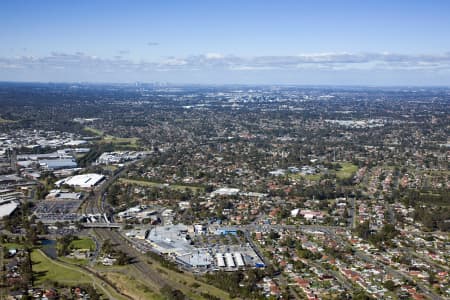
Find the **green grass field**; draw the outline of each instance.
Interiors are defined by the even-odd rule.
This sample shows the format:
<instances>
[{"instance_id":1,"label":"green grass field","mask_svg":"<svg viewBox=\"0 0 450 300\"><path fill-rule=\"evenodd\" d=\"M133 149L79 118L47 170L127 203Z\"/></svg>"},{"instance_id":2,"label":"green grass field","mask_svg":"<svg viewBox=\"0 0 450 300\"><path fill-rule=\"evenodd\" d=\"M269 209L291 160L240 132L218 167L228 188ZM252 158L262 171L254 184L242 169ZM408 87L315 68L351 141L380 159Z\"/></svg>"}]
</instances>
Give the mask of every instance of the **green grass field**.
<instances>
[{"instance_id":1,"label":"green grass field","mask_svg":"<svg viewBox=\"0 0 450 300\"><path fill-rule=\"evenodd\" d=\"M47 281L52 281L64 283L72 283L76 284L83 283L92 283L92 278L88 275L80 271L75 268L67 267L61 264L54 261L47 257L39 250L36 249L31 252L32 268L33 270L35 283L39 285Z\"/></svg>"},{"instance_id":2,"label":"green grass field","mask_svg":"<svg viewBox=\"0 0 450 300\"><path fill-rule=\"evenodd\" d=\"M302 179L312 181L319 181L321 179L322 175L322 174L318 173L320 174L306 175L305 175L298 173L294 174L289 174L288 176L292 179Z\"/></svg>"},{"instance_id":3,"label":"green grass field","mask_svg":"<svg viewBox=\"0 0 450 300\"><path fill-rule=\"evenodd\" d=\"M119 300L125 300L127 298L119 294L110 286L100 279L91 274L90 274L67 261L55 261L48 258L40 249L34 249L31 253L32 267L34 280L34 284L38 286L45 283L47 281L57 282L76 286L82 284L92 284L99 292L103 293L102 299L109 299L113 298Z\"/></svg>"},{"instance_id":4,"label":"green grass field","mask_svg":"<svg viewBox=\"0 0 450 300\"><path fill-rule=\"evenodd\" d=\"M17 122L16 121L8 120L1 117L0 118L0 124L13 123Z\"/></svg>"},{"instance_id":5,"label":"green grass field","mask_svg":"<svg viewBox=\"0 0 450 300\"><path fill-rule=\"evenodd\" d=\"M358 166L348 162L341 162L338 164L340 164L342 168L338 171L330 170L330 174L335 174L338 179L347 179L352 177L358 169ZM288 176L292 179L300 179L302 178L306 180L315 181L319 181L322 177L323 174L319 173L320 174L307 175L303 175L299 173L295 174L289 174Z\"/></svg>"},{"instance_id":6,"label":"green grass field","mask_svg":"<svg viewBox=\"0 0 450 300\"><path fill-rule=\"evenodd\" d=\"M199 280L196 280L192 275L184 273L179 273L161 266L158 262L154 261L150 258L147 258L148 261L152 261L152 266L160 270L161 274L171 282L178 285L177 287L186 295L191 299L206 299L200 295L199 292L208 293L220 299L231 299L228 293L213 286L205 283ZM108 278L115 282L120 289L134 298L139 299L165 299L159 295L158 295L160 287L151 282L145 282L138 278L137 279L133 273L133 269L127 266L119 273L110 271L105 273ZM193 287L194 283L199 284L198 288Z\"/></svg>"},{"instance_id":7,"label":"green grass field","mask_svg":"<svg viewBox=\"0 0 450 300\"><path fill-rule=\"evenodd\" d=\"M156 287L151 288L146 285L137 278L127 275L114 272L110 272L105 274L107 278L115 283L118 288L126 294L130 296L135 299L163 300L165 298L158 294L158 288Z\"/></svg>"},{"instance_id":8,"label":"green grass field","mask_svg":"<svg viewBox=\"0 0 450 300\"><path fill-rule=\"evenodd\" d=\"M69 264L76 265L87 266L88 264L88 260L84 259L77 259L65 257L59 257L58 259L61 261L65 262Z\"/></svg>"},{"instance_id":9,"label":"green grass field","mask_svg":"<svg viewBox=\"0 0 450 300\"><path fill-rule=\"evenodd\" d=\"M80 239L72 241L69 246L69 248L76 249L88 249L92 251L95 250L95 245L94 241L90 238L80 238Z\"/></svg>"},{"instance_id":10,"label":"green grass field","mask_svg":"<svg viewBox=\"0 0 450 300\"><path fill-rule=\"evenodd\" d=\"M103 131L90 127L86 126L82 129L88 133L90 133L97 136L102 136L104 135Z\"/></svg>"},{"instance_id":11,"label":"green grass field","mask_svg":"<svg viewBox=\"0 0 450 300\"><path fill-rule=\"evenodd\" d=\"M3 243L0 245L6 249L6 250L15 249L23 249L24 247L23 245L15 243Z\"/></svg>"},{"instance_id":12,"label":"green grass field","mask_svg":"<svg viewBox=\"0 0 450 300\"><path fill-rule=\"evenodd\" d=\"M345 162L341 162L339 163L342 167L342 168L336 172L336 177L340 179L347 179L352 177L354 173L358 170L358 166L355 165L351 163Z\"/></svg>"},{"instance_id":13,"label":"green grass field","mask_svg":"<svg viewBox=\"0 0 450 300\"><path fill-rule=\"evenodd\" d=\"M131 184L140 185L140 186L161 187L163 186L163 184L155 182L148 181L142 180L136 180L130 179L120 178L120 182ZM185 185L178 185L174 184L176 185L170 185L166 186L167 188L177 190L184 191L185 189L189 189L194 192L198 191L202 191L205 189L202 187L191 186Z\"/></svg>"},{"instance_id":14,"label":"green grass field","mask_svg":"<svg viewBox=\"0 0 450 300\"><path fill-rule=\"evenodd\" d=\"M116 137L111 135L107 135L102 131L98 129L87 126L83 128L85 132L98 136L102 138L99 142L100 143L110 143L119 148L121 147L126 148L132 148L136 149L139 148L138 141L139 143L139 138L131 137L133 138L126 138Z\"/></svg>"}]
</instances>

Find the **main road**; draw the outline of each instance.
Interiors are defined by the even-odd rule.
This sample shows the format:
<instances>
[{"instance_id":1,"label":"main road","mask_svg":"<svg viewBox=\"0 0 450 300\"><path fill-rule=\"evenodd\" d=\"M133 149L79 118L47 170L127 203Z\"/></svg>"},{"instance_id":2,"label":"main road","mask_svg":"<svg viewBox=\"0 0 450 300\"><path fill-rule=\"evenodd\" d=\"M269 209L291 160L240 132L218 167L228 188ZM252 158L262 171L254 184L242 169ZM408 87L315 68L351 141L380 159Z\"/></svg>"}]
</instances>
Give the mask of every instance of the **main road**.
<instances>
[{"instance_id":1,"label":"main road","mask_svg":"<svg viewBox=\"0 0 450 300\"><path fill-rule=\"evenodd\" d=\"M336 240L336 241L342 245L346 245L351 246L348 242L343 240L336 232L336 230L346 230L342 227L325 226L315 225L261 225L251 224L249 225L245 225L238 227L246 232L250 230L270 229L273 230L283 230L298 231L313 230L325 232L333 236ZM381 262L374 257L368 255L367 253L354 249L354 255L360 259L370 263L374 263L389 273L393 274L397 277L404 278L412 282L416 283L417 287L429 298L433 300L439 300L444 299L436 294L428 287L426 285L405 273L395 269Z\"/></svg>"}]
</instances>

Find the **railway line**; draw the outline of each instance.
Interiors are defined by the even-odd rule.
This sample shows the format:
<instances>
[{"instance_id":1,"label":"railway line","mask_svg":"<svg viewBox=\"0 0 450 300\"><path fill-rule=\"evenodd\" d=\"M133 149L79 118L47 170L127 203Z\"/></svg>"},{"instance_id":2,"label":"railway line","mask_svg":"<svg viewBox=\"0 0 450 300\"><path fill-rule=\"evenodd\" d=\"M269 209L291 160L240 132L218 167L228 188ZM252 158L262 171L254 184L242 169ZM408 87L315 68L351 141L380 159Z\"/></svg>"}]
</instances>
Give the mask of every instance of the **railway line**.
<instances>
[{"instance_id":1,"label":"railway line","mask_svg":"<svg viewBox=\"0 0 450 300\"><path fill-rule=\"evenodd\" d=\"M102 242L108 239L115 245L116 249L120 250L132 257L132 263L129 265L136 277L141 279L145 282L149 282L160 288L165 285L169 285L174 288L183 288L179 284L166 278L156 269L147 263L141 253L131 246L121 235L121 234L112 228L96 228L92 228L94 233L99 239ZM130 163L116 171L113 176L105 180L90 197L86 200L85 213L90 214L105 214L105 204L106 200L105 194L110 186L125 172L134 165L142 161L141 159Z\"/></svg>"},{"instance_id":2,"label":"railway line","mask_svg":"<svg viewBox=\"0 0 450 300\"><path fill-rule=\"evenodd\" d=\"M93 229L94 232L100 239L105 240L109 239L115 248L126 253L132 257L132 262L129 266L134 272L133 273L139 278L152 283L160 288L167 284L175 288L180 288L176 282L170 281L166 278L162 276L160 272L151 266L145 261L143 259L142 254L137 251L137 250L127 243L117 231L106 229L100 229L96 228L98 229Z\"/></svg>"}]
</instances>

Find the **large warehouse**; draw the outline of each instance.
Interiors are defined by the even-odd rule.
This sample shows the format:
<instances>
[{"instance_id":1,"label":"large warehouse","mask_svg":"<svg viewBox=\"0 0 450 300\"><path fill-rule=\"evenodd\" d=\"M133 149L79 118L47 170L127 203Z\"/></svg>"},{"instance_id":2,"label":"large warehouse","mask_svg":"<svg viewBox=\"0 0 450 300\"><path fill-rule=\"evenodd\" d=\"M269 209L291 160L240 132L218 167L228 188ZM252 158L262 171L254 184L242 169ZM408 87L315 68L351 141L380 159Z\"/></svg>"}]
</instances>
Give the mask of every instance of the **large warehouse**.
<instances>
[{"instance_id":1,"label":"large warehouse","mask_svg":"<svg viewBox=\"0 0 450 300\"><path fill-rule=\"evenodd\" d=\"M19 203L15 201L13 201L6 203L2 203L0 206L0 219L4 217L9 216L18 208L19 204Z\"/></svg>"},{"instance_id":2,"label":"large warehouse","mask_svg":"<svg viewBox=\"0 0 450 300\"><path fill-rule=\"evenodd\" d=\"M54 185L60 186L64 184L71 186L83 188L92 188L102 181L105 177L104 175L92 173L88 173L90 174L85 174L72 176L58 181Z\"/></svg>"}]
</instances>

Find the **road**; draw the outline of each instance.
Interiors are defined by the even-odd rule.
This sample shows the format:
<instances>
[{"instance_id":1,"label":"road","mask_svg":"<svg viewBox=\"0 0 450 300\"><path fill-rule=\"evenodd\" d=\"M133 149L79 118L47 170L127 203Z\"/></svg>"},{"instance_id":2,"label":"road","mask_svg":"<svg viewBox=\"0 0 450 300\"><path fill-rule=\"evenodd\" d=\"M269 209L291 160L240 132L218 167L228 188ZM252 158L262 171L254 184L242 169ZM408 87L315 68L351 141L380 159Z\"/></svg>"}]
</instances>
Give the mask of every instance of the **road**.
<instances>
[{"instance_id":1,"label":"road","mask_svg":"<svg viewBox=\"0 0 450 300\"><path fill-rule=\"evenodd\" d=\"M442 264L437 263L425 256L421 254L416 253L413 249L409 248L405 249L405 251L410 255L420 259L426 262L431 265L432 265L438 270L440 269L445 271L450 272L450 268Z\"/></svg>"},{"instance_id":2,"label":"road","mask_svg":"<svg viewBox=\"0 0 450 300\"><path fill-rule=\"evenodd\" d=\"M89 260L89 264L92 268L95 265L97 260L100 253L101 246L101 242L100 242L95 234L89 234L89 237L94 241L95 245L95 250L93 254L91 256Z\"/></svg>"},{"instance_id":3,"label":"road","mask_svg":"<svg viewBox=\"0 0 450 300\"><path fill-rule=\"evenodd\" d=\"M314 230L326 232L334 237L339 244L343 245L352 246L348 242L343 240L336 232L336 230L342 230L342 227L323 226L317 225L265 225L261 226L253 224L237 227L245 232L257 230L261 230L261 228L268 230L282 230L297 231ZM436 294L428 287L419 281L412 277L383 263L379 261L375 258L366 254L367 253L355 249L355 254L358 258L363 260L369 263L376 264L384 270L398 277L403 278L416 283L418 288L429 298L433 300L439 300L444 299Z\"/></svg>"},{"instance_id":4,"label":"road","mask_svg":"<svg viewBox=\"0 0 450 300\"><path fill-rule=\"evenodd\" d=\"M137 160L125 163L123 167L120 168L115 171L114 175L108 178L101 183L101 185L94 190L94 194L87 197L86 202L85 213L90 214L96 214L100 213L101 214L106 213L106 198L105 194L110 186L122 175L132 167L137 164L145 160L147 158L145 157Z\"/></svg>"},{"instance_id":5,"label":"road","mask_svg":"<svg viewBox=\"0 0 450 300\"><path fill-rule=\"evenodd\" d=\"M117 248L133 257L134 261L131 266L141 278L151 281L161 287L168 284L176 289L177 284L173 282L169 282L166 278L162 277L160 273L149 265L148 263L142 260L142 254L130 245L118 232L108 229L94 229L94 231L101 240L109 239L115 244ZM253 242L250 235L250 232L263 229L274 230L289 230L293 231L302 230L316 230L325 232L336 237L342 243L346 243L335 234L337 229L342 230L342 227L311 225L258 225L254 223L237 227L243 231L247 240L258 255L268 266L270 262L265 259L260 250ZM112 176L102 183L102 185L95 191L94 195L88 198L86 209L87 213L105 213L105 193L110 186L126 171L132 166L140 161L130 163L123 167ZM363 252L355 251L355 255L359 258L371 263L375 263L390 273L417 283L417 286L422 290L425 295L434 300L438 300L443 299L434 293L427 287L413 278L378 261L374 261L374 259Z\"/></svg>"},{"instance_id":6,"label":"road","mask_svg":"<svg viewBox=\"0 0 450 300\"><path fill-rule=\"evenodd\" d=\"M385 264L380 262L379 261L363 252L359 251L355 251L354 254L359 258L369 263L375 264L377 265L386 271L398 277L407 279L408 280L412 282L416 283L417 287L428 297L431 299L436 300L443 300L443 298L437 295L433 292L427 287L419 281L412 277Z\"/></svg>"},{"instance_id":7,"label":"road","mask_svg":"<svg viewBox=\"0 0 450 300\"><path fill-rule=\"evenodd\" d=\"M252 240L250 232L248 230L244 230L244 235L247 241L251 246L260 259L264 262L265 266L267 266L271 264L265 257L258 246Z\"/></svg>"},{"instance_id":8,"label":"road","mask_svg":"<svg viewBox=\"0 0 450 300\"><path fill-rule=\"evenodd\" d=\"M307 261L310 265L315 267L320 270L325 274L329 274L333 275L338 282L349 291L353 290L353 289L352 285L348 283L348 282L340 273L330 269L325 269L321 264L311 260Z\"/></svg>"}]
</instances>

